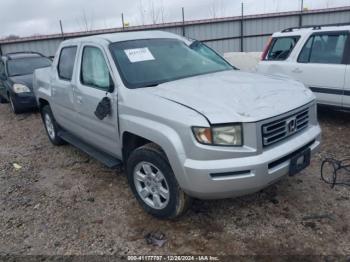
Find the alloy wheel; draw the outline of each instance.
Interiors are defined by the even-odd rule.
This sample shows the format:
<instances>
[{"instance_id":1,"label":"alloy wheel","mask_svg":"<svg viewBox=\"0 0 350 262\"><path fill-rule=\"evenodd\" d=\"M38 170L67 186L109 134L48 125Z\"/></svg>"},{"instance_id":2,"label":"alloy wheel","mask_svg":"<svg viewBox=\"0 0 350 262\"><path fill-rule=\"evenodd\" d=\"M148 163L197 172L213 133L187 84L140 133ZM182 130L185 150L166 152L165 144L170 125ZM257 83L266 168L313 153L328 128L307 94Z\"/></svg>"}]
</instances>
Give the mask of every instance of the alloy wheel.
<instances>
[{"instance_id":1,"label":"alloy wheel","mask_svg":"<svg viewBox=\"0 0 350 262\"><path fill-rule=\"evenodd\" d=\"M154 165L148 162L140 162L135 168L133 174L135 186L138 193L140 197L146 204L155 209L163 209L168 205L170 197L169 187L165 177L161 171Z\"/></svg>"},{"instance_id":2,"label":"alloy wheel","mask_svg":"<svg viewBox=\"0 0 350 262\"><path fill-rule=\"evenodd\" d=\"M54 140L55 138L55 131L53 123L51 117L47 114L45 114L45 123L46 129L50 138Z\"/></svg>"}]
</instances>

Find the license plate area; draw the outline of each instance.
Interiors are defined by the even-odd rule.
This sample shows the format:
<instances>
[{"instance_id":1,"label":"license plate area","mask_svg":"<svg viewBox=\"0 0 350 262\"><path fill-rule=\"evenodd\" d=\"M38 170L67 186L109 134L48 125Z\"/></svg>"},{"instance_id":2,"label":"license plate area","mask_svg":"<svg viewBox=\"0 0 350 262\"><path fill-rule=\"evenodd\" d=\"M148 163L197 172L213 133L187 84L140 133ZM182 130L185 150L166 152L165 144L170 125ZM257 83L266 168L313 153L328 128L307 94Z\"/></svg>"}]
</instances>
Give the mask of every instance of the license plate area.
<instances>
[{"instance_id":1,"label":"license plate area","mask_svg":"<svg viewBox=\"0 0 350 262\"><path fill-rule=\"evenodd\" d=\"M311 153L311 149L307 149L296 155L291 159L290 166L289 174L290 176L294 176L306 168L310 165Z\"/></svg>"}]
</instances>

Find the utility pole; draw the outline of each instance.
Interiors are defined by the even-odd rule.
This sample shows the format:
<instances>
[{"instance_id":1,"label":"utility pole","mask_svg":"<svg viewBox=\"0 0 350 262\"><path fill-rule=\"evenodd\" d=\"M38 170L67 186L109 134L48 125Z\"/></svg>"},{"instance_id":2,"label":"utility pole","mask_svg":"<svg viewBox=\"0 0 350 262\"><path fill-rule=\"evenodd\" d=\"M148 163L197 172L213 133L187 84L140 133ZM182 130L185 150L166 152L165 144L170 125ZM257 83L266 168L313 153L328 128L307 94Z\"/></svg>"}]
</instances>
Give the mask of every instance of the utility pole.
<instances>
[{"instance_id":1,"label":"utility pole","mask_svg":"<svg viewBox=\"0 0 350 262\"><path fill-rule=\"evenodd\" d=\"M241 13L240 34L240 51L243 52L244 52L244 4L242 1L241 6Z\"/></svg>"},{"instance_id":2,"label":"utility pole","mask_svg":"<svg viewBox=\"0 0 350 262\"><path fill-rule=\"evenodd\" d=\"M62 39L64 39L64 34L62 22L63 21L59 20L60 27Z\"/></svg>"},{"instance_id":3,"label":"utility pole","mask_svg":"<svg viewBox=\"0 0 350 262\"><path fill-rule=\"evenodd\" d=\"M185 31L185 16L184 7L182 7L182 34L184 37L186 32Z\"/></svg>"},{"instance_id":4,"label":"utility pole","mask_svg":"<svg viewBox=\"0 0 350 262\"><path fill-rule=\"evenodd\" d=\"M304 4L304 0L301 0L300 14L299 17L299 27L302 27L303 25L303 18Z\"/></svg>"},{"instance_id":5,"label":"utility pole","mask_svg":"<svg viewBox=\"0 0 350 262\"><path fill-rule=\"evenodd\" d=\"M122 22L122 26L123 32L125 28L124 17L123 12L121 15Z\"/></svg>"}]
</instances>

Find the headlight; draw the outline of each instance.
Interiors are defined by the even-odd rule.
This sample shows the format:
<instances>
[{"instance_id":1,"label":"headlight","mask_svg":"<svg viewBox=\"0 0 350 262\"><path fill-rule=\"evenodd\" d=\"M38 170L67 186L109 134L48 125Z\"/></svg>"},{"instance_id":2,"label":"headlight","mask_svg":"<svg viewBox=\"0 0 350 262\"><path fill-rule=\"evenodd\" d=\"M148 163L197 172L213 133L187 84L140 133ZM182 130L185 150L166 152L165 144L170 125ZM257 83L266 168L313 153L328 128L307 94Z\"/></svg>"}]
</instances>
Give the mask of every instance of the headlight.
<instances>
[{"instance_id":1,"label":"headlight","mask_svg":"<svg viewBox=\"0 0 350 262\"><path fill-rule=\"evenodd\" d=\"M199 143L210 145L225 146L243 146L242 125L240 124L229 124L231 125L226 125L207 127L193 127L193 132L196 139Z\"/></svg>"},{"instance_id":2,"label":"headlight","mask_svg":"<svg viewBox=\"0 0 350 262\"><path fill-rule=\"evenodd\" d=\"M16 93L27 93L32 91L26 86L21 84L20 84L14 84L13 87L13 91Z\"/></svg>"}]
</instances>

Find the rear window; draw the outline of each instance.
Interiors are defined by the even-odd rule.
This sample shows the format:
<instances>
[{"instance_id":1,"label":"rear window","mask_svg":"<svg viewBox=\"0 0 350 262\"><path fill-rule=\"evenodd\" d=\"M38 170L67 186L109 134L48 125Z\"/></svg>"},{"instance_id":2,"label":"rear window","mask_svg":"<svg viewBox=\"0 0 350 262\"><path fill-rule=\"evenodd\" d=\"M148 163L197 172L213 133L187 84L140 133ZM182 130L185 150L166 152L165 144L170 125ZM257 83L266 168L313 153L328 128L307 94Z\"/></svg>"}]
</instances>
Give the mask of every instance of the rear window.
<instances>
[{"instance_id":1,"label":"rear window","mask_svg":"<svg viewBox=\"0 0 350 262\"><path fill-rule=\"evenodd\" d=\"M288 36L290 37L285 37L273 38L267 55L265 59L268 60L272 61L279 60L286 60L289 56L290 54L293 50L300 37L298 36Z\"/></svg>"}]
</instances>

